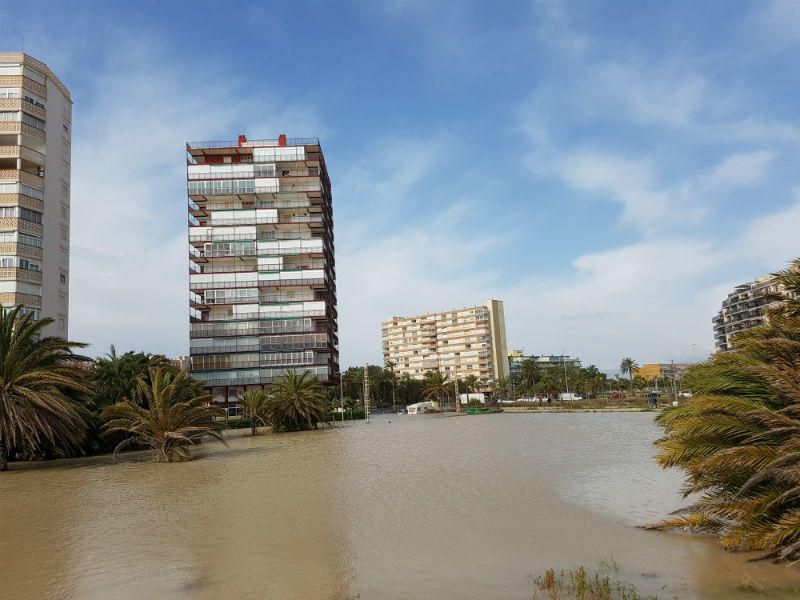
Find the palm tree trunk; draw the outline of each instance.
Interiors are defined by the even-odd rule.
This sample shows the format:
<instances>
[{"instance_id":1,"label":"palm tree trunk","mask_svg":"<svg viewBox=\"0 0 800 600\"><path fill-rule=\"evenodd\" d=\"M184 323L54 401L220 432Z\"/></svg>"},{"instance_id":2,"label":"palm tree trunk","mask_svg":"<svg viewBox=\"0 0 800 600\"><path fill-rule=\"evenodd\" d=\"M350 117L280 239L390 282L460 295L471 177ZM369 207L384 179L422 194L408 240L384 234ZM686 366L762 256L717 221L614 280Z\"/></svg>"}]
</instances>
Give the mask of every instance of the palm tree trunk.
<instances>
[{"instance_id":1,"label":"palm tree trunk","mask_svg":"<svg viewBox=\"0 0 800 600\"><path fill-rule=\"evenodd\" d=\"M0 471L8 471L8 450L4 442L0 441Z\"/></svg>"}]
</instances>

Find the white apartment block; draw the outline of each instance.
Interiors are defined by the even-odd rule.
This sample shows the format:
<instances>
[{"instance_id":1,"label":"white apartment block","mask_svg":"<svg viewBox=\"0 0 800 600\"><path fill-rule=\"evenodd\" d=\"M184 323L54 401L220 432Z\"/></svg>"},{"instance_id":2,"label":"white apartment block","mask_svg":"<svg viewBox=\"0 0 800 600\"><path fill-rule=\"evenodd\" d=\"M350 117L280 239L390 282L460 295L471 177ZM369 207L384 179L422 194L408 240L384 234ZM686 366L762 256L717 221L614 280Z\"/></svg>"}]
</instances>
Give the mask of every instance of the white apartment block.
<instances>
[{"instance_id":1,"label":"white apartment block","mask_svg":"<svg viewBox=\"0 0 800 600\"><path fill-rule=\"evenodd\" d=\"M72 104L70 93L45 64L21 52L0 53L0 304L5 307L20 305L37 318L50 317L54 321L45 331L46 335L68 337L71 136Z\"/></svg>"},{"instance_id":2,"label":"white apartment block","mask_svg":"<svg viewBox=\"0 0 800 600\"><path fill-rule=\"evenodd\" d=\"M774 295L785 295L785 290L776 281L773 276L769 275L758 278L753 281L736 286L723 302L719 313L712 319L716 351L730 351L734 346L733 338L738 333L765 323L767 309L781 302L770 297Z\"/></svg>"},{"instance_id":3,"label":"white apartment block","mask_svg":"<svg viewBox=\"0 0 800 600\"><path fill-rule=\"evenodd\" d=\"M407 317L395 316L381 323L384 361L393 363L396 374L422 379L426 372L438 370L449 377L462 379L471 375L476 377L486 384L509 375L504 313L502 300L491 300L477 306Z\"/></svg>"}]
</instances>

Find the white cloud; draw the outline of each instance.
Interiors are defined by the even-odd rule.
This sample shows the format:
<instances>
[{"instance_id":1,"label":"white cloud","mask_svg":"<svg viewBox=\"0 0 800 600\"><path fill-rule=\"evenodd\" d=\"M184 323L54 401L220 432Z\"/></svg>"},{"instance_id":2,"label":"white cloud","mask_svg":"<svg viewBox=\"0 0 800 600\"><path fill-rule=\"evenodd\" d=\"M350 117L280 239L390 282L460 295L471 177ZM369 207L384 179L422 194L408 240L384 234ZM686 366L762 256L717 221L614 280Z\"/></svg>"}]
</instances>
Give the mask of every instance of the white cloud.
<instances>
[{"instance_id":1,"label":"white cloud","mask_svg":"<svg viewBox=\"0 0 800 600\"><path fill-rule=\"evenodd\" d=\"M751 152L739 153L729 156L706 174L700 178L701 186L707 189L736 187L751 184L761 179L766 169L775 156L773 152L761 150Z\"/></svg>"},{"instance_id":2,"label":"white cloud","mask_svg":"<svg viewBox=\"0 0 800 600\"><path fill-rule=\"evenodd\" d=\"M544 42L554 46L571 56L576 57L583 53L587 45L587 40L573 27L563 0L536 0L535 4L536 10L536 20L538 27L538 37Z\"/></svg>"},{"instance_id":3,"label":"white cloud","mask_svg":"<svg viewBox=\"0 0 800 600\"><path fill-rule=\"evenodd\" d=\"M598 198L622 205L621 223L634 228L645 235L676 227L684 227L698 222L705 214L705 207L693 199L693 187L682 182L676 185L663 184L652 160L648 158L633 158L628 156L593 150L559 150L555 148L541 147L529 157L529 163L534 172L540 175L557 177L571 188L592 194Z\"/></svg>"},{"instance_id":4,"label":"white cloud","mask_svg":"<svg viewBox=\"0 0 800 600\"><path fill-rule=\"evenodd\" d=\"M746 254L750 261L754 261L766 272L771 272L785 267L790 260L800 256L800 237L797 232L800 224L800 188L794 191L795 202L779 212L764 216L754 221L746 227L740 241L736 244L742 254Z\"/></svg>"},{"instance_id":5,"label":"white cloud","mask_svg":"<svg viewBox=\"0 0 800 600\"><path fill-rule=\"evenodd\" d=\"M755 14L753 21L754 27L759 36L760 45L772 50L780 50L800 43L800 3L796 0L771 0L758 3L760 11Z\"/></svg>"},{"instance_id":6,"label":"white cloud","mask_svg":"<svg viewBox=\"0 0 800 600\"><path fill-rule=\"evenodd\" d=\"M580 256L573 261L574 273L560 279L524 281L504 292L507 325L511 346L524 345L528 351L536 353L556 352L563 349L605 369L614 369L624 354L636 356L638 360L649 362L690 357L693 343L700 358L708 347L711 335L710 321L714 308L697 290L703 288L703 280L724 262L725 257L708 242L678 238L674 239L640 243Z\"/></svg>"},{"instance_id":7,"label":"white cloud","mask_svg":"<svg viewBox=\"0 0 800 600\"><path fill-rule=\"evenodd\" d=\"M438 212L424 224L398 227L394 233L381 236L347 236L337 244L337 279L341 359L343 365L381 362L380 323L391 316L441 310L466 303L473 305L488 299L492 294L496 275L486 265L486 258L497 254L504 237L488 231L479 238L464 234L463 226L473 207L468 204L457 203Z\"/></svg>"},{"instance_id":8,"label":"white cloud","mask_svg":"<svg viewBox=\"0 0 800 600\"><path fill-rule=\"evenodd\" d=\"M573 188L605 196L608 200L621 202L624 208L622 218L623 222L648 228L657 224L668 214L670 201L667 194L657 189L652 165L647 160L635 160L612 155L589 151L579 151L572 153L564 153L544 162L554 174Z\"/></svg>"},{"instance_id":9,"label":"white cloud","mask_svg":"<svg viewBox=\"0 0 800 600\"><path fill-rule=\"evenodd\" d=\"M587 95L583 97L596 109L599 101L604 102L609 113L630 119L634 122L643 124L656 123L674 126L684 126L692 124L697 114L707 102L707 83L704 77L695 73L687 72L684 65L676 66L649 65L614 62L602 62L588 67L589 78L585 85Z\"/></svg>"},{"instance_id":10,"label":"white cloud","mask_svg":"<svg viewBox=\"0 0 800 600\"><path fill-rule=\"evenodd\" d=\"M285 131L302 135L320 130L312 108L244 92L247 83L234 81L219 65L206 61L198 72L173 63L155 40L120 36L105 50L107 62L95 64L84 94L74 96L72 196L70 338L92 343L91 352L102 353L114 342L120 350L134 348L174 355L188 351L188 247L186 239L185 142L201 139L234 139L239 132L269 138ZM208 81L226 81L226 86L209 86Z\"/></svg>"}]
</instances>

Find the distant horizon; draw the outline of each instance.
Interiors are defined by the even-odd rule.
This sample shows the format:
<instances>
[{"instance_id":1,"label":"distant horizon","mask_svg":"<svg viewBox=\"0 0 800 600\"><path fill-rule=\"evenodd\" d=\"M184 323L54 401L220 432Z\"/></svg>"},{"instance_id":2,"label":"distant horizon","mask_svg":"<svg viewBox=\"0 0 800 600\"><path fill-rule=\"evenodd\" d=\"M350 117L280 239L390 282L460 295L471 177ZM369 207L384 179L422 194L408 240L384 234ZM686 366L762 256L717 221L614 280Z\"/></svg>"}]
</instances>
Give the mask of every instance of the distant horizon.
<instances>
[{"instance_id":1,"label":"distant horizon","mask_svg":"<svg viewBox=\"0 0 800 600\"><path fill-rule=\"evenodd\" d=\"M186 141L307 135L320 138L332 181L341 364L382 364L380 325L385 318L496 298L504 301L508 348L555 348L610 373L626 355L642 363L704 361L713 349L712 319L733 287L784 268L800 251L795 225L800 221L800 109L792 95L800 85L795 56L800 46L800 4L780 0L699 6L695 3L512 1L487 9L484 3L345 2L335 7L301 0L278 12L258 2L237 1L234 8L207 3L189 12L182 3L65 3L43 0L37 19L16 19L18 7L0 6L0 36L49 66L73 96L71 204L70 338L89 343L88 355L103 355L111 347L177 356L188 354L188 282L185 150ZM199 40L215 40L197 51Z\"/></svg>"}]
</instances>

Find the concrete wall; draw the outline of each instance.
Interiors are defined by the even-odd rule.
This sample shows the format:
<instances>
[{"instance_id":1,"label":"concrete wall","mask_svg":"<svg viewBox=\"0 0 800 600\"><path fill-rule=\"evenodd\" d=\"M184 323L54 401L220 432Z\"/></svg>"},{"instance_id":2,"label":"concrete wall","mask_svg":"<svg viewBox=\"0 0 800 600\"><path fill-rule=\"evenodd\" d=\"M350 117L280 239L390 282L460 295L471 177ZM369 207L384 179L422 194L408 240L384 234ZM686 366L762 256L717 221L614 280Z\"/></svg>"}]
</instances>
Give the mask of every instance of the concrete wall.
<instances>
[{"instance_id":1,"label":"concrete wall","mask_svg":"<svg viewBox=\"0 0 800 600\"><path fill-rule=\"evenodd\" d=\"M42 317L50 317L55 320L45 331L46 335L68 337L69 292L70 275L69 270L69 261L71 165L72 105L49 76L47 82L47 97L45 187L43 248Z\"/></svg>"}]
</instances>

